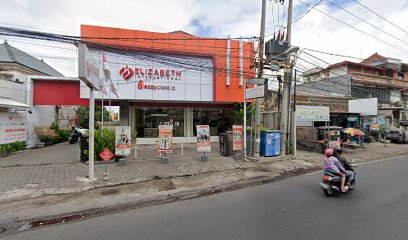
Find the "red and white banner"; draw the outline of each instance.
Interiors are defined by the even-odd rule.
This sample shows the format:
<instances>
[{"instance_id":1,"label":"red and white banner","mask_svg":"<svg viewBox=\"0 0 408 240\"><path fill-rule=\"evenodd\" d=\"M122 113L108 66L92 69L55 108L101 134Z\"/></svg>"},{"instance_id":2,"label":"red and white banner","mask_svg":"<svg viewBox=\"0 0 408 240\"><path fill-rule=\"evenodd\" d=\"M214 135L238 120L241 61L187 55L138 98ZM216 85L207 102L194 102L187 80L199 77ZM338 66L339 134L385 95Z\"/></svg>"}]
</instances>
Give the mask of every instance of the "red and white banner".
<instances>
[{"instance_id":1,"label":"red and white banner","mask_svg":"<svg viewBox=\"0 0 408 240\"><path fill-rule=\"evenodd\" d=\"M232 138L233 144L233 151L238 150L238 151L243 149L243 127L239 125L234 125L232 126L233 130L233 134Z\"/></svg>"},{"instance_id":2,"label":"red and white banner","mask_svg":"<svg viewBox=\"0 0 408 240\"><path fill-rule=\"evenodd\" d=\"M197 130L197 151L200 152L211 152L211 151L210 130L209 125L198 125L196 126Z\"/></svg>"},{"instance_id":3,"label":"red and white banner","mask_svg":"<svg viewBox=\"0 0 408 240\"><path fill-rule=\"evenodd\" d=\"M127 156L130 154L131 142L131 127L129 126L116 126L115 131L116 132L115 153L118 156Z\"/></svg>"},{"instance_id":4,"label":"red and white banner","mask_svg":"<svg viewBox=\"0 0 408 240\"><path fill-rule=\"evenodd\" d=\"M0 112L0 144L5 144L14 142L19 141L26 141L26 113L16 112L18 113L8 112Z\"/></svg>"},{"instance_id":5,"label":"red and white banner","mask_svg":"<svg viewBox=\"0 0 408 240\"><path fill-rule=\"evenodd\" d=\"M108 65L107 60L105 55L103 55L103 68L105 80L106 83L107 81L110 87L110 91L117 96L117 98L121 99L120 95L119 94L118 90L111 77L111 72Z\"/></svg>"},{"instance_id":6,"label":"red and white banner","mask_svg":"<svg viewBox=\"0 0 408 240\"><path fill-rule=\"evenodd\" d=\"M172 138L173 126L171 125L160 125L159 128L159 139L158 152L161 153L172 153Z\"/></svg>"}]
</instances>

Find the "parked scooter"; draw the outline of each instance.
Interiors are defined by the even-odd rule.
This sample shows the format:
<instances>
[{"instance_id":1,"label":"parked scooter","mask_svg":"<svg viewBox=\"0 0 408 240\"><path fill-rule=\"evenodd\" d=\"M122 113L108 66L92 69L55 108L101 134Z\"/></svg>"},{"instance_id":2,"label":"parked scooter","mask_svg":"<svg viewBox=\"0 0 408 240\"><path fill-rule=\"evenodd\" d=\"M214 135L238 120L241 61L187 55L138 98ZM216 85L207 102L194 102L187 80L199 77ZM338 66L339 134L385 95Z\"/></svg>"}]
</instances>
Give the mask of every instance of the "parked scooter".
<instances>
[{"instance_id":1,"label":"parked scooter","mask_svg":"<svg viewBox=\"0 0 408 240\"><path fill-rule=\"evenodd\" d=\"M331 173L327 172L325 172L321 182L320 181L320 185L324 193L327 197L330 197L338 193L342 193L341 190L341 177ZM352 168L353 173L354 171L354 178L351 180L350 185L346 185L346 192L354 190L354 189L356 185L356 175L355 170L356 164L356 160L353 160L351 164L350 165ZM346 179L347 183L348 179Z\"/></svg>"},{"instance_id":2,"label":"parked scooter","mask_svg":"<svg viewBox=\"0 0 408 240\"><path fill-rule=\"evenodd\" d=\"M75 126L76 127L72 127L71 132L71 134L69 138L69 142L70 144L74 144L78 142L80 134L80 130L81 130L80 128Z\"/></svg>"}]
</instances>

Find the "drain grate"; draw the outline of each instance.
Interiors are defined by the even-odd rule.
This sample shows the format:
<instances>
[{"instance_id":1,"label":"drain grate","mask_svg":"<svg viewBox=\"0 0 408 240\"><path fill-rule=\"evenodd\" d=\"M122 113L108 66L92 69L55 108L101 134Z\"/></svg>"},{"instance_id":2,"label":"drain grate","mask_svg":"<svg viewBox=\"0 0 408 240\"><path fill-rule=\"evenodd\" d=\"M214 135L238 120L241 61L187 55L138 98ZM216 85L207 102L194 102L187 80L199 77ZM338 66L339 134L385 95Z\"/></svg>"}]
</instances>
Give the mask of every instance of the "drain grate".
<instances>
[{"instance_id":1,"label":"drain grate","mask_svg":"<svg viewBox=\"0 0 408 240\"><path fill-rule=\"evenodd\" d=\"M52 219L42 220L34 221L30 224L32 228L55 224L67 222L75 220L78 220L86 216L83 214L77 214L79 215L74 215L63 217L56 218Z\"/></svg>"},{"instance_id":2,"label":"drain grate","mask_svg":"<svg viewBox=\"0 0 408 240\"><path fill-rule=\"evenodd\" d=\"M172 190L176 188L175 187L173 183L170 179L165 179L163 180L156 180L155 183L157 188L159 192L164 191Z\"/></svg>"},{"instance_id":3,"label":"drain grate","mask_svg":"<svg viewBox=\"0 0 408 240\"><path fill-rule=\"evenodd\" d=\"M103 196L107 195L111 195L118 194L120 192L119 189L110 189L108 190L102 191L100 194Z\"/></svg>"}]
</instances>

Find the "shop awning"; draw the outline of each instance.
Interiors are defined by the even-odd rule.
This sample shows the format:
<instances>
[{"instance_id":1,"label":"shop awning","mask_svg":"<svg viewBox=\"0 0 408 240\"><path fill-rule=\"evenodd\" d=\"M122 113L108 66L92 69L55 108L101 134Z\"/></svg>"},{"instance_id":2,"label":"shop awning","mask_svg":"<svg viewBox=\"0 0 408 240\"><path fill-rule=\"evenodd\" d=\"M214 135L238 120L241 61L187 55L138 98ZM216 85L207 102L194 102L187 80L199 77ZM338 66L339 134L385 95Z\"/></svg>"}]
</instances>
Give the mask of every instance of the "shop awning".
<instances>
[{"instance_id":1,"label":"shop awning","mask_svg":"<svg viewBox=\"0 0 408 240\"><path fill-rule=\"evenodd\" d=\"M20 102L7 98L0 97L0 107L11 108L18 107L27 108L31 108L30 106L24 103Z\"/></svg>"}]
</instances>

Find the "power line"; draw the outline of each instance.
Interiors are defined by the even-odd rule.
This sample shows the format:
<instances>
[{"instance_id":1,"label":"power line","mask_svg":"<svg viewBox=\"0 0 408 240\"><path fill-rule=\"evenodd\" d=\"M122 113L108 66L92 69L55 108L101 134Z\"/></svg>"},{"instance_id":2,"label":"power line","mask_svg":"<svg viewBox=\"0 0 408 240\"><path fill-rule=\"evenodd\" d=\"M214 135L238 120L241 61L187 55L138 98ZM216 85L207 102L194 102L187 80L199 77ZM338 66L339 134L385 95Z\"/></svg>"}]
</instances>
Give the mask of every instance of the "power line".
<instances>
[{"instance_id":1,"label":"power line","mask_svg":"<svg viewBox=\"0 0 408 240\"><path fill-rule=\"evenodd\" d=\"M334 56L348 58L350 58L358 60L363 60L365 59L361 58L345 55L335 53L331 53L318 50L306 48L302 48L302 50L312 51L315 52L324 54Z\"/></svg>"},{"instance_id":2,"label":"power line","mask_svg":"<svg viewBox=\"0 0 408 240\"><path fill-rule=\"evenodd\" d=\"M322 2L324 0L319 0L318 2L311 7L301 16L296 19L297 20L292 21L292 23L295 23L304 17L312 10Z\"/></svg>"},{"instance_id":3,"label":"power line","mask_svg":"<svg viewBox=\"0 0 408 240\"><path fill-rule=\"evenodd\" d=\"M408 45L408 42L405 41L400 38L397 37L389 33L384 31L384 30L377 26L356 15L339 5L335 3L330 1L331 0L326 0L326 1L335 6L341 9L349 14L354 17L376 29L381 32L386 34L387 35L404 43Z\"/></svg>"},{"instance_id":4,"label":"power line","mask_svg":"<svg viewBox=\"0 0 408 240\"><path fill-rule=\"evenodd\" d=\"M344 21L334 17L327 13L318 9L319 8L314 8L314 9L322 14L327 16L357 31L371 37L372 38L394 48L396 48L404 52L408 53L408 51L393 44L387 42L371 34L361 30L349 24ZM300 0L296 0L299 2L307 6L311 7L311 5L304 2Z\"/></svg>"},{"instance_id":5,"label":"power line","mask_svg":"<svg viewBox=\"0 0 408 240\"><path fill-rule=\"evenodd\" d=\"M407 31L404 29L400 27L394 23L390 21L384 17L374 11L368 7L356 0L351 0L353 1L361 6L367 10L374 14L378 17L382 19L398 29L406 33L407 35L408 33L408 31Z\"/></svg>"},{"instance_id":6,"label":"power line","mask_svg":"<svg viewBox=\"0 0 408 240\"><path fill-rule=\"evenodd\" d=\"M258 38L254 36L250 37L240 37L218 38L205 38L197 37L193 36L189 38L181 38L165 37L161 38L143 37L89 37L72 35L58 34L44 32L40 31L36 31L28 30L17 28L2 26L0 26L0 30L7 32L9 31L21 34L34 35L44 37L51 37L68 40L76 40L78 41L83 40L93 40L97 39L104 40L122 40L126 41L133 40L150 40L154 41L173 40L195 40L193 41L200 40L206 41L221 40L252 40Z\"/></svg>"}]
</instances>

